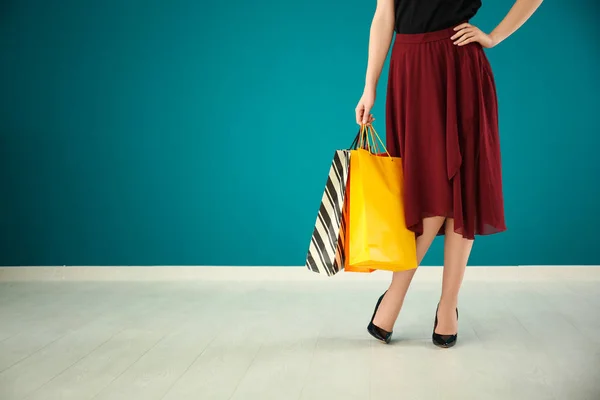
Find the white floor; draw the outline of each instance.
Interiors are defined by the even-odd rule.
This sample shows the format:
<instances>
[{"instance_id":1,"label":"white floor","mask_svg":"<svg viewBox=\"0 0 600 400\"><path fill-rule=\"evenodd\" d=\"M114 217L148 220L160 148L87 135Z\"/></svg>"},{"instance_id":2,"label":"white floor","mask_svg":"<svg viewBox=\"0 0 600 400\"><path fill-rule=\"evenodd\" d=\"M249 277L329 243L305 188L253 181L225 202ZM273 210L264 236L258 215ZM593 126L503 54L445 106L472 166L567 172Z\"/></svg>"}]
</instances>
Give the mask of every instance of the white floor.
<instances>
[{"instance_id":1,"label":"white floor","mask_svg":"<svg viewBox=\"0 0 600 400\"><path fill-rule=\"evenodd\" d=\"M430 339L439 283L437 279L419 279L419 271L395 330L393 342L387 346L372 339L365 330L376 300L385 288L385 280L368 278L296 280L199 280L62 282L49 280L41 282L0 280L0 400L26 399L179 400L189 399L282 400L413 399L418 400L441 399L516 399L599 400L600 392L600 268L576 278L567 271L553 275L533 274L527 279L508 279L505 271L494 273L467 272L481 277L466 280L461 297L458 346L445 350L432 346ZM442 272L429 270L423 277Z\"/></svg>"}]
</instances>

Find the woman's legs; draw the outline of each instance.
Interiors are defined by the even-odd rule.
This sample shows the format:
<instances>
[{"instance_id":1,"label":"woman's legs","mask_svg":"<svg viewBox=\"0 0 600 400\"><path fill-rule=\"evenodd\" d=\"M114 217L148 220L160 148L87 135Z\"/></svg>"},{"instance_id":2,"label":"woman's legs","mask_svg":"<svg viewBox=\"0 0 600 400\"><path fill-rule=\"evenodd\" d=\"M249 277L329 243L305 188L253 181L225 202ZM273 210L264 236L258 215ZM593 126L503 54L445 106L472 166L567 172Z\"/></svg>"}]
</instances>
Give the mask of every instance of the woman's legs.
<instances>
[{"instance_id":1,"label":"woman's legs","mask_svg":"<svg viewBox=\"0 0 600 400\"><path fill-rule=\"evenodd\" d=\"M403 302L411 281L416 271L416 269L406 271L394 272L392 280L387 292L382 301L373 322L376 326L387 331L392 331L394 325L402 306ZM444 223L445 217L432 217L423 219L423 234L418 237L416 242L417 258L418 265L420 264L437 234Z\"/></svg>"},{"instance_id":2,"label":"woman's legs","mask_svg":"<svg viewBox=\"0 0 600 400\"><path fill-rule=\"evenodd\" d=\"M457 333L457 317L456 310L458 303L458 297L464 274L469 257L473 244L473 240L465 239L461 235L454 232L454 219L446 219L444 251L444 262L442 291L439 305L438 316L438 325L436 329L436 333L444 335L452 335Z\"/></svg>"}]
</instances>

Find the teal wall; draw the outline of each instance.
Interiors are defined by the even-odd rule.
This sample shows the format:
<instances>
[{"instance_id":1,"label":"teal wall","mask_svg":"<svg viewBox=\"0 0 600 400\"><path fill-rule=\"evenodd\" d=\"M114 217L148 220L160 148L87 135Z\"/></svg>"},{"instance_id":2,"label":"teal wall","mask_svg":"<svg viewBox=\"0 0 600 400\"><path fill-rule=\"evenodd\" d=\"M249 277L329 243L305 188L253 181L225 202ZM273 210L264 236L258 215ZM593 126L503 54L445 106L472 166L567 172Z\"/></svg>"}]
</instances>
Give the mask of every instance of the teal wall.
<instances>
[{"instance_id":1,"label":"teal wall","mask_svg":"<svg viewBox=\"0 0 600 400\"><path fill-rule=\"evenodd\" d=\"M334 148L347 147L355 133L353 110L362 89L370 20L376 0L308 0L298 1L96 0L80 1L2 0L0 8L0 265L302 265ZM499 94L508 233L479 239L470 263L478 265L557 264L600 264L595 235L600 222L599 101L599 6L595 0L546 1L532 20L504 44L488 52L496 77ZM488 32L510 7L510 0L486 1L475 22ZM380 133L384 133L384 77L375 111ZM424 263L441 264L442 240L436 242Z\"/></svg>"}]
</instances>

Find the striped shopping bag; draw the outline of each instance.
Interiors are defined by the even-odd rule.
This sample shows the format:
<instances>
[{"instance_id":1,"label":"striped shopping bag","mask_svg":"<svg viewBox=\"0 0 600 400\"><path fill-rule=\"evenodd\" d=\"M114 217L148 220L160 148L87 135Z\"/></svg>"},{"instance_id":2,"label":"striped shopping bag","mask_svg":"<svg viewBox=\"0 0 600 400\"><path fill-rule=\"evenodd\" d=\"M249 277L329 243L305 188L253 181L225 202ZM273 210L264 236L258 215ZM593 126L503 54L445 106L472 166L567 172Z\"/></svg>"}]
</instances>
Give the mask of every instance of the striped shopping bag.
<instances>
[{"instance_id":1,"label":"striped shopping bag","mask_svg":"<svg viewBox=\"0 0 600 400\"><path fill-rule=\"evenodd\" d=\"M325 187L306 259L306 267L311 271L332 276L344 268L345 256L346 223L344 216L344 211L350 161L350 150L336 150Z\"/></svg>"}]
</instances>

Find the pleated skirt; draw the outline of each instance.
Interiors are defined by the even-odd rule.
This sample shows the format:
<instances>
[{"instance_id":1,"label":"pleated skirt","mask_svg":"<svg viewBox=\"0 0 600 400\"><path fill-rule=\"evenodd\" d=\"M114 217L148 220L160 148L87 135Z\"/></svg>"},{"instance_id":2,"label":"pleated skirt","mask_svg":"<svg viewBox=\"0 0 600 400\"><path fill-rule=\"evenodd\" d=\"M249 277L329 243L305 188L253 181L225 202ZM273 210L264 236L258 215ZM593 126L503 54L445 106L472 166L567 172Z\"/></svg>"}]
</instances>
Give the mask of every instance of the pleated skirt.
<instances>
[{"instance_id":1,"label":"pleated skirt","mask_svg":"<svg viewBox=\"0 0 600 400\"><path fill-rule=\"evenodd\" d=\"M402 158L404 174L404 192L405 216L407 227L418 235L423 234L423 218L440 216L454 219L454 231L465 238L474 239L476 235L489 235L506 230L504 211L496 88L490 65L481 45L474 43L460 47L453 44L450 38L455 32L451 29L421 34L397 34L393 46L388 81L386 111L386 142L390 154ZM445 225L437 234L445 234Z\"/></svg>"}]
</instances>

